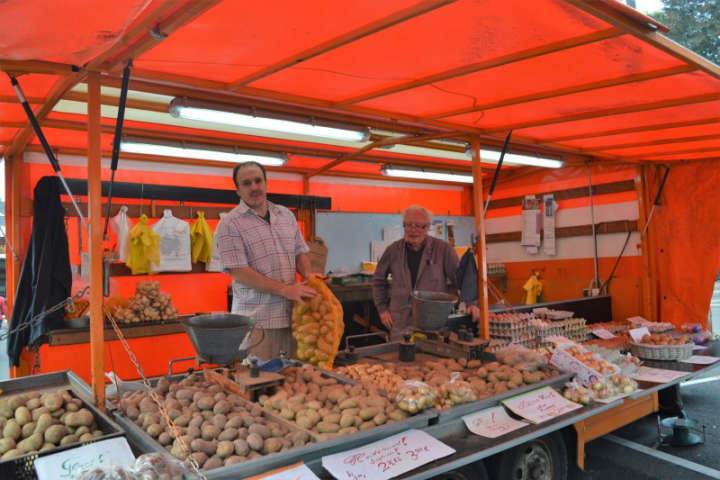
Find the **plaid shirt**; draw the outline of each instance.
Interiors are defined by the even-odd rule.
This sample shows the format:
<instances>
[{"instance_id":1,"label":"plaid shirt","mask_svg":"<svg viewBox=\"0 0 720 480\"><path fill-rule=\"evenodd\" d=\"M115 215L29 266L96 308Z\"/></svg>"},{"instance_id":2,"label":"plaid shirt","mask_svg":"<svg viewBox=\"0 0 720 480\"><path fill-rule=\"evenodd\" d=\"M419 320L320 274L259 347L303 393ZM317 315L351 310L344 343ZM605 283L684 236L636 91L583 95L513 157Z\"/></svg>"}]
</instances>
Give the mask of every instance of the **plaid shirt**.
<instances>
[{"instance_id":1,"label":"plaid shirt","mask_svg":"<svg viewBox=\"0 0 720 480\"><path fill-rule=\"evenodd\" d=\"M310 251L300 232L296 218L287 208L268 202L268 209L270 213L270 225L245 204L242 200L239 205L230 212L219 222L216 232L218 251L223 268L227 272L235 268L250 267L268 278L286 284L296 283L296 256ZM256 290L233 280L233 299L232 312L251 317L264 328L274 329L289 327L292 302L284 297Z\"/></svg>"}]
</instances>

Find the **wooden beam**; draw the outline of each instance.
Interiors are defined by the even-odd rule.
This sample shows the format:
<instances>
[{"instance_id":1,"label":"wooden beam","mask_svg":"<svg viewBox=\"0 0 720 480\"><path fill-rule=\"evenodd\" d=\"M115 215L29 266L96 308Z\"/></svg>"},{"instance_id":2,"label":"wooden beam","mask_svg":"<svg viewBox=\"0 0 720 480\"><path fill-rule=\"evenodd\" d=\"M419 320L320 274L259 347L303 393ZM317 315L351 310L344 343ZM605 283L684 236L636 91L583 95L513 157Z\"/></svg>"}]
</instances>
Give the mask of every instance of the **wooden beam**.
<instances>
[{"instance_id":1,"label":"wooden beam","mask_svg":"<svg viewBox=\"0 0 720 480\"><path fill-rule=\"evenodd\" d=\"M29 73L44 74L55 74L66 75L80 70L78 66L63 63L38 60L20 60L0 59L0 70L10 73L16 76Z\"/></svg>"},{"instance_id":2,"label":"wooden beam","mask_svg":"<svg viewBox=\"0 0 720 480\"><path fill-rule=\"evenodd\" d=\"M521 129L575 121L617 115L621 114L641 112L670 107L715 101L720 99L720 93L710 93L665 100L638 104L621 107L615 107L606 109L594 110L577 114L533 120L484 129L484 133L505 132L511 129Z\"/></svg>"},{"instance_id":3,"label":"wooden beam","mask_svg":"<svg viewBox=\"0 0 720 480\"><path fill-rule=\"evenodd\" d=\"M101 136L100 123L101 119L100 108L100 83L99 72L90 72L87 77L88 83L88 154L87 159L88 181L88 207L90 270L90 343L91 365L91 380L94 402L97 407L104 411L105 384L104 371L104 325L103 302L103 241L101 204L102 200L101 189Z\"/></svg>"},{"instance_id":4,"label":"wooden beam","mask_svg":"<svg viewBox=\"0 0 720 480\"><path fill-rule=\"evenodd\" d=\"M637 222L634 220L616 220L618 221L600 222L595 225L596 234L612 234L638 231ZM584 225L579 225L563 227L556 227L555 234L555 238L565 238L581 236L591 236L593 232L591 223ZM522 231L513 231L486 235L486 243L520 242L522 235ZM543 231L540 232L542 237Z\"/></svg>"},{"instance_id":5,"label":"wooden beam","mask_svg":"<svg viewBox=\"0 0 720 480\"><path fill-rule=\"evenodd\" d=\"M546 138L542 141L553 142L562 142L581 139L592 138L642 132L659 130L701 125L712 124L720 122L720 117L713 117L709 118L680 122L668 122L660 124L647 125L635 127L614 129L557 137Z\"/></svg>"},{"instance_id":6,"label":"wooden beam","mask_svg":"<svg viewBox=\"0 0 720 480\"><path fill-rule=\"evenodd\" d=\"M472 153L473 179L473 210L475 218L475 231L477 238L477 244L475 250L477 260L478 280L478 301L477 305L480 311L480 315L478 321L479 335L486 340L490 340L489 317L488 280L487 273L486 244L485 222L482 217L484 200L483 189L482 185L483 179L481 166L480 143L478 140L473 140L471 144Z\"/></svg>"},{"instance_id":7,"label":"wooden beam","mask_svg":"<svg viewBox=\"0 0 720 480\"><path fill-rule=\"evenodd\" d=\"M342 46L419 16L456 1L457 0L425 0L409 7L345 33L267 66L230 84L228 89L233 90L277 72Z\"/></svg>"},{"instance_id":8,"label":"wooden beam","mask_svg":"<svg viewBox=\"0 0 720 480\"><path fill-rule=\"evenodd\" d=\"M694 67L686 65L673 67L614 78L591 82L558 89L553 89L501 100L481 105L474 106L436 114L425 118L432 119L436 119L469 113L514 105L528 102L541 100L599 89L639 82L693 71Z\"/></svg>"},{"instance_id":9,"label":"wooden beam","mask_svg":"<svg viewBox=\"0 0 720 480\"><path fill-rule=\"evenodd\" d=\"M642 286L642 314L644 318L649 319L654 318L651 296L651 277L649 247L647 236L641 236L639 246L642 256L642 270L641 274ZM634 182L638 198L638 211L637 230L641 232L644 227L649 211L647 200L646 188L644 180L645 176L644 172L647 166L638 166L636 176Z\"/></svg>"},{"instance_id":10,"label":"wooden beam","mask_svg":"<svg viewBox=\"0 0 720 480\"><path fill-rule=\"evenodd\" d=\"M680 45L659 33L648 30L645 26L641 26L620 13L615 9L595 0L567 0L567 2L584 11L614 26L619 29L640 39L664 52L700 69L716 78L720 78L720 67L699 55Z\"/></svg>"},{"instance_id":11,"label":"wooden beam","mask_svg":"<svg viewBox=\"0 0 720 480\"><path fill-rule=\"evenodd\" d=\"M17 96L13 95L0 95L0 103L7 103L18 104L20 103ZM25 97L29 104L41 104L46 100L42 97Z\"/></svg>"},{"instance_id":12,"label":"wooden beam","mask_svg":"<svg viewBox=\"0 0 720 480\"><path fill-rule=\"evenodd\" d=\"M691 149L675 151L660 153L639 155L627 158L641 158L645 159L652 160L662 161L662 157L673 155L685 154L692 153L696 153L713 152L720 151L720 145L715 147L710 147Z\"/></svg>"},{"instance_id":13,"label":"wooden beam","mask_svg":"<svg viewBox=\"0 0 720 480\"><path fill-rule=\"evenodd\" d=\"M472 73L544 55L551 53L592 43L621 35L621 31L614 27L608 29L554 42L494 58L455 68L418 79L383 88L345 99L334 105L342 107L429 84L458 77Z\"/></svg>"},{"instance_id":14,"label":"wooden beam","mask_svg":"<svg viewBox=\"0 0 720 480\"><path fill-rule=\"evenodd\" d=\"M128 98L126 101L126 107L131 108L157 112L168 113L168 104L166 103L155 102ZM87 104L88 98L87 94L80 92L75 92L71 91L63 96L63 100L82 102ZM119 102L119 97L107 95L102 95L100 100L102 105L118 106Z\"/></svg>"},{"instance_id":15,"label":"wooden beam","mask_svg":"<svg viewBox=\"0 0 720 480\"><path fill-rule=\"evenodd\" d=\"M611 145L604 145L600 147L595 147L593 151L602 151L649 146L688 142L720 139L720 134L715 134L713 135L706 135L690 137L686 137L662 139L633 143L627 143Z\"/></svg>"},{"instance_id":16,"label":"wooden beam","mask_svg":"<svg viewBox=\"0 0 720 480\"><path fill-rule=\"evenodd\" d=\"M621 181L592 185L592 191L594 196L624 192L634 190L632 179L625 181ZM543 195L553 194L556 201L588 197L589 193L587 186L574 188L551 191L544 191L536 193L535 196L538 200L542 200ZM521 206L524 196L516 196L491 200L488 209L496 209Z\"/></svg>"}]
</instances>

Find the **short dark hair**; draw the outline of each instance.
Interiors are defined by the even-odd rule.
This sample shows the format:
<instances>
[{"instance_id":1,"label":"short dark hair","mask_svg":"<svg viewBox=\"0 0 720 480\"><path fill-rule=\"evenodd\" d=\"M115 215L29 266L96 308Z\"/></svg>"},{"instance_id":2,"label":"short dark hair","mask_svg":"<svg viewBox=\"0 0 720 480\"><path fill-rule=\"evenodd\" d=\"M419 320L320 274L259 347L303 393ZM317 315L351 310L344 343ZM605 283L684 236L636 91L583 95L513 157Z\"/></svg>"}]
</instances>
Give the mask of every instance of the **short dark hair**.
<instances>
[{"instance_id":1,"label":"short dark hair","mask_svg":"<svg viewBox=\"0 0 720 480\"><path fill-rule=\"evenodd\" d=\"M266 170L264 166L259 163L255 161L248 161L237 164L233 169L233 180L237 189L239 186L237 176L237 172L242 168L249 166L257 166L262 172L264 181L267 181L266 174Z\"/></svg>"}]
</instances>

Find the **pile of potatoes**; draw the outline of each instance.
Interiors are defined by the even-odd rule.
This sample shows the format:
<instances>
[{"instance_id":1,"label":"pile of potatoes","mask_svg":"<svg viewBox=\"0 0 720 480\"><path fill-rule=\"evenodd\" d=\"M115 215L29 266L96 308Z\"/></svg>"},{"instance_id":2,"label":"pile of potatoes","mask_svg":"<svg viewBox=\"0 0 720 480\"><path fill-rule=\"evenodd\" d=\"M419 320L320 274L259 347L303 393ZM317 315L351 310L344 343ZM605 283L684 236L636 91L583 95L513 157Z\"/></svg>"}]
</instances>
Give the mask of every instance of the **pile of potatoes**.
<instances>
[{"instance_id":1,"label":"pile of potatoes","mask_svg":"<svg viewBox=\"0 0 720 480\"><path fill-rule=\"evenodd\" d=\"M82 401L74 397L66 389L47 393L33 392L0 398L0 428L2 435L0 442L0 460L6 460L30 453L42 451L79 442L86 442L102 435L102 431L98 429L93 413L82 406Z\"/></svg>"},{"instance_id":2,"label":"pile of potatoes","mask_svg":"<svg viewBox=\"0 0 720 480\"><path fill-rule=\"evenodd\" d=\"M146 391L125 392L122 396L109 399L123 411L125 415L167 449L175 457L188 463L191 456L204 471L230 465L303 445L312 440L306 432L292 430L286 426L267 417L260 406L252 404L235 394L226 392L218 383L206 381L202 375L196 374L187 377L181 381L171 383L165 377L159 380L154 390L162 400L168 415L174 422L191 452L186 451L163 419L156 404Z\"/></svg>"},{"instance_id":3,"label":"pile of potatoes","mask_svg":"<svg viewBox=\"0 0 720 480\"><path fill-rule=\"evenodd\" d=\"M361 384L353 385L339 383L336 379L323 376L321 372L307 364L301 367L288 369L283 373L287 376L285 382L273 396L261 396L259 400L262 405L303 428L312 432L314 436L320 440L336 435L344 435L405 419L408 415L399 409L388 399L371 386Z\"/></svg>"}]
</instances>

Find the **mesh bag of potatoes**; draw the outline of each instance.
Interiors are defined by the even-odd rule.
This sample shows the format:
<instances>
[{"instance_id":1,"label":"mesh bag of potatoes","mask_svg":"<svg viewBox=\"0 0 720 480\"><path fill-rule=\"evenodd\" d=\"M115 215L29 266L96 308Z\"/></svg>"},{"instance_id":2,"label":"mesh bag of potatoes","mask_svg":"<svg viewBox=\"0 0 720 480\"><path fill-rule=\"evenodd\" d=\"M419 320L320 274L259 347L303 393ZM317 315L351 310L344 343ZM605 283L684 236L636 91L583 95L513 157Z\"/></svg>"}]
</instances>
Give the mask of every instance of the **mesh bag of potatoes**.
<instances>
[{"instance_id":1,"label":"mesh bag of potatoes","mask_svg":"<svg viewBox=\"0 0 720 480\"><path fill-rule=\"evenodd\" d=\"M304 302L296 302L292 311L292 333L297 343L296 357L300 360L305 361L325 369L331 369L337 352L344 329L343 310L339 301L322 280L317 277L312 277L307 281L307 285L315 289L318 295Z\"/></svg>"}]
</instances>

